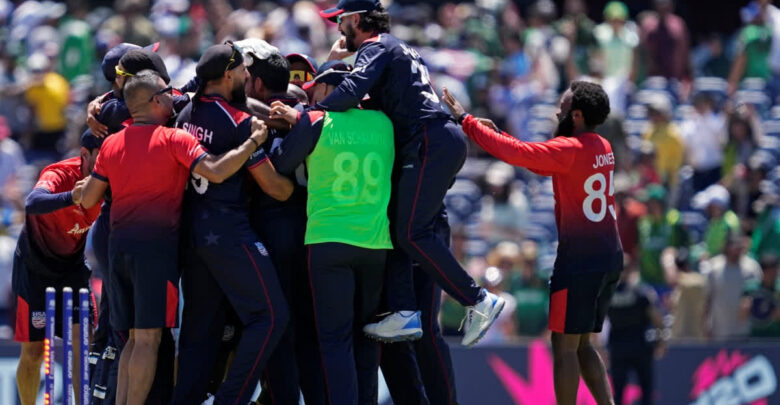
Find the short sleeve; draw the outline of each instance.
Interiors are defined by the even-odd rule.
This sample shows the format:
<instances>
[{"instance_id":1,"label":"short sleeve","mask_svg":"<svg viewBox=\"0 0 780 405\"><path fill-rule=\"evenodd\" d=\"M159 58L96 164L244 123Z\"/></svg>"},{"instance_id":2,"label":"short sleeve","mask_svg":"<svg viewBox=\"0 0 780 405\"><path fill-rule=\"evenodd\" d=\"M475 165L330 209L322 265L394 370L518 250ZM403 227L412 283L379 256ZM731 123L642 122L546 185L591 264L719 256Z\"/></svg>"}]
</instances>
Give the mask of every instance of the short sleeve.
<instances>
[{"instance_id":1,"label":"short sleeve","mask_svg":"<svg viewBox=\"0 0 780 405\"><path fill-rule=\"evenodd\" d=\"M102 146L92 170L92 176L98 179L103 181L108 182L108 164L110 159L109 154L109 148L105 147L108 143L109 145L110 137Z\"/></svg>"},{"instance_id":2,"label":"short sleeve","mask_svg":"<svg viewBox=\"0 0 780 405\"><path fill-rule=\"evenodd\" d=\"M37 182L34 187L35 188L45 189L51 193L61 192L65 190L60 190L64 180L61 171L56 169L49 169L42 172Z\"/></svg>"},{"instance_id":3,"label":"short sleeve","mask_svg":"<svg viewBox=\"0 0 780 405\"><path fill-rule=\"evenodd\" d=\"M191 171L200 160L206 157L207 152L194 136L183 130L171 128L166 128L167 134L167 143L169 151L176 160Z\"/></svg>"}]
</instances>

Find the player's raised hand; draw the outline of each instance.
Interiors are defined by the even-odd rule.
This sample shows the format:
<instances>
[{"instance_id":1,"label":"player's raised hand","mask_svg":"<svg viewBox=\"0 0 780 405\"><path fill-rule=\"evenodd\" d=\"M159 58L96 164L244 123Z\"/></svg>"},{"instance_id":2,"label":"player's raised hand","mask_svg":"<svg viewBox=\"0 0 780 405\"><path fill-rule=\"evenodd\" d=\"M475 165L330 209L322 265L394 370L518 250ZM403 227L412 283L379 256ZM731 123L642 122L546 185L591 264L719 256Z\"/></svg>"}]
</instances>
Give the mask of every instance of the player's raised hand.
<instances>
[{"instance_id":1,"label":"player's raised hand","mask_svg":"<svg viewBox=\"0 0 780 405\"><path fill-rule=\"evenodd\" d=\"M268 132L266 124L261 120L255 117L252 117L251 128L251 133L250 138L254 140L258 145L261 145L267 140Z\"/></svg>"},{"instance_id":2,"label":"player's raised hand","mask_svg":"<svg viewBox=\"0 0 780 405\"><path fill-rule=\"evenodd\" d=\"M463 107L454 97L448 90L445 86L443 89L443 95L442 99L449 109L454 118L458 119L459 118L466 113L465 109Z\"/></svg>"},{"instance_id":3,"label":"player's raised hand","mask_svg":"<svg viewBox=\"0 0 780 405\"><path fill-rule=\"evenodd\" d=\"M291 107L279 101L275 101L271 104L270 117L272 119L276 119L285 121L291 125L295 125L298 120L298 111Z\"/></svg>"},{"instance_id":4,"label":"player's raised hand","mask_svg":"<svg viewBox=\"0 0 780 405\"><path fill-rule=\"evenodd\" d=\"M82 199L83 193L84 188L90 176L87 177L79 181L75 184L71 194L74 205L80 205Z\"/></svg>"},{"instance_id":5,"label":"player's raised hand","mask_svg":"<svg viewBox=\"0 0 780 405\"><path fill-rule=\"evenodd\" d=\"M328 60L340 60L348 57L354 54L352 52L348 51L346 45L346 39L343 35L339 40L335 41L331 48L328 58Z\"/></svg>"}]
</instances>

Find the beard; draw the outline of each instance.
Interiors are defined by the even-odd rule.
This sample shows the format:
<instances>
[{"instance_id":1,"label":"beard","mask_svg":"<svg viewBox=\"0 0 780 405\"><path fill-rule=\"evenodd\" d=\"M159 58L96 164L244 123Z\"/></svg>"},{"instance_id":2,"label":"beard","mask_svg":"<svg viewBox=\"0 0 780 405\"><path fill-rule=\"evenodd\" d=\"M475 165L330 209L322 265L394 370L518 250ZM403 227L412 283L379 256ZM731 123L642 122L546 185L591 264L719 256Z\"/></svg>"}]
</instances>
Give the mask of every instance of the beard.
<instances>
[{"instance_id":1,"label":"beard","mask_svg":"<svg viewBox=\"0 0 780 405\"><path fill-rule=\"evenodd\" d=\"M356 36L355 31L352 26L348 25L344 27L344 33L346 41L346 49L350 52L356 52L358 48L356 41Z\"/></svg>"},{"instance_id":2,"label":"beard","mask_svg":"<svg viewBox=\"0 0 780 405\"><path fill-rule=\"evenodd\" d=\"M236 84L231 91L231 103L242 104L246 103L247 96L244 83L236 83Z\"/></svg>"},{"instance_id":3,"label":"beard","mask_svg":"<svg viewBox=\"0 0 780 405\"><path fill-rule=\"evenodd\" d=\"M574 126L573 117L571 111L563 117L565 118L560 119L557 127L555 132L555 136L571 136L574 131Z\"/></svg>"}]
</instances>

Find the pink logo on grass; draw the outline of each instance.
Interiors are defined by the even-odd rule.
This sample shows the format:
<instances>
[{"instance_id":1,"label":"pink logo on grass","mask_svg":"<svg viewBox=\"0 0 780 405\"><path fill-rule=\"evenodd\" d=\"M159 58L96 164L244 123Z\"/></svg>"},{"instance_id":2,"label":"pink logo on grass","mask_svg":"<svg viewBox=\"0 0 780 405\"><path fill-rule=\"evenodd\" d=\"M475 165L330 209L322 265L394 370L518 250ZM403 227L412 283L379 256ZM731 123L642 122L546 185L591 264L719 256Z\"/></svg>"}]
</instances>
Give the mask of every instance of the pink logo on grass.
<instances>
[{"instance_id":1,"label":"pink logo on grass","mask_svg":"<svg viewBox=\"0 0 780 405\"><path fill-rule=\"evenodd\" d=\"M551 354L546 344L541 341L535 341L529 345L528 376L524 377L504 362L499 356L492 354L488 357L488 363L503 385L516 405L556 405L553 381L553 362ZM577 399L577 405L597 405L595 401L581 379ZM624 403L631 404L641 397L641 390L635 385L628 385L624 393Z\"/></svg>"}]
</instances>

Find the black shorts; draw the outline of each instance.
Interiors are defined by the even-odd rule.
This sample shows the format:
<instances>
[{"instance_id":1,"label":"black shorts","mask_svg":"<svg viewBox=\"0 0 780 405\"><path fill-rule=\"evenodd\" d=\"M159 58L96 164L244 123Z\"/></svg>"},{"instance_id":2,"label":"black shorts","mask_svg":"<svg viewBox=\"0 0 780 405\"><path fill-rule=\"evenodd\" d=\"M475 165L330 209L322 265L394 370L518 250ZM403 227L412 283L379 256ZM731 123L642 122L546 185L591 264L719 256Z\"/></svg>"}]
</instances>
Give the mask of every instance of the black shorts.
<instances>
[{"instance_id":1,"label":"black shorts","mask_svg":"<svg viewBox=\"0 0 780 405\"><path fill-rule=\"evenodd\" d=\"M109 290L110 324L114 330L173 328L177 326L178 314L178 242L147 241L128 243L111 239L109 246Z\"/></svg>"},{"instance_id":2,"label":"black shorts","mask_svg":"<svg viewBox=\"0 0 780 405\"><path fill-rule=\"evenodd\" d=\"M46 309L45 291L47 287L55 287L56 293L55 335L62 337L62 288L71 287L74 295L73 306L73 324L79 324L79 305L78 294L80 289L89 287L90 270L85 265L78 269L66 271L55 275L51 269L42 269L38 271L34 268L33 261L25 260L24 255L16 254L14 258L12 280L12 288L16 302L16 319L14 340L20 342L39 342L45 339ZM90 291L90 318L94 325L96 317L94 299Z\"/></svg>"},{"instance_id":3,"label":"black shorts","mask_svg":"<svg viewBox=\"0 0 780 405\"><path fill-rule=\"evenodd\" d=\"M549 328L553 332L569 334L600 333L602 326L622 270L608 272L597 272L557 275L554 271L549 284L550 291Z\"/></svg>"}]
</instances>

